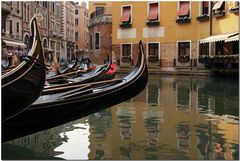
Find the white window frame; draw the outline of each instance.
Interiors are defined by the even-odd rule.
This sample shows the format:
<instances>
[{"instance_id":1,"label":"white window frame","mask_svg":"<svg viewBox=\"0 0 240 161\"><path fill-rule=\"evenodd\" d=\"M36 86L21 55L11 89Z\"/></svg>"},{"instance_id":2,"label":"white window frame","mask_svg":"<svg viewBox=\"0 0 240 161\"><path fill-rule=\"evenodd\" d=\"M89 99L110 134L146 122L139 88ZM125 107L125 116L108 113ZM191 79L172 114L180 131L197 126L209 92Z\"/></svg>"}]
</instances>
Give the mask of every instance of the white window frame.
<instances>
[{"instance_id":1,"label":"white window frame","mask_svg":"<svg viewBox=\"0 0 240 161\"><path fill-rule=\"evenodd\" d=\"M99 52L101 47L101 39L100 32L99 32L95 32L94 35L94 51ZM99 49L96 49L96 34L98 33L99 35Z\"/></svg>"},{"instance_id":2,"label":"white window frame","mask_svg":"<svg viewBox=\"0 0 240 161\"><path fill-rule=\"evenodd\" d=\"M202 2L204 1L199 1L199 16L203 15L202 14L202 8L203 10ZM211 8L210 10L211 1L207 1L209 2L208 7L208 15L210 15Z\"/></svg>"},{"instance_id":3,"label":"white window frame","mask_svg":"<svg viewBox=\"0 0 240 161\"><path fill-rule=\"evenodd\" d=\"M190 53L189 58L191 61L192 55L192 41L190 40L180 40L176 41L176 59L177 59L179 54L178 51L178 44L182 42L189 42L190 44Z\"/></svg>"},{"instance_id":4,"label":"white window frame","mask_svg":"<svg viewBox=\"0 0 240 161\"><path fill-rule=\"evenodd\" d=\"M149 44L158 44L159 48L158 55L158 60L160 60L160 55L161 57L160 53L160 49L161 47L160 46L160 42L147 42L147 48L146 46L147 53L146 51L147 55L147 60L149 57Z\"/></svg>"},{"instance_id":5,"label":"white window frame","mask_svg":"<svg viewBox=\"0 0 240 161\"><path fill-rule=\"evenodd\" d=\"M133 56L132 57L133 52L133 48L132 43L121 43L120 45L120 49L121 59L123 56L123 45L130 45L131 47L131 52L130 56L131 60Z\"/></svg>"},{"instance_id":6,"label":"white window frame","mask_svg":"<svg viewBox=\"0 0 240 161\"><path fill-rule=\"evenodd\" d=\"M147 18L149 14L150 4L157 3L158 3L158 20L155 22L160 22L160 2L148 2L147 5ZM148 18L147 21L149 21Z\"/></svg>"},{"instance_id":7,"label":"white window frame","mask_svg":"<svg viewBox=\"0 0 240 161\"><path fill-rule=\"evenodd\" d=\"M121 18L123 14L123 8L125 7L129 7L130 6L131 12L131 16L130 20L131 18L130 24L132 24L133 18L132 12L133 8L132 9L132 4L127 5L121 5Z\"/></svg>"},{"instance_id":8,"label":"white window frame","mask_svg":"<svg viewBox=\"0 0 240 161\"><path fill-rule=\"evenodd\" d=\"M191 1L187 1L189 2L189 19L191 19ZM182 1L178 1L177 12L179 11L180 3ZM179 18L178 14L177 17Z\"/></svg>"}]
</instances>

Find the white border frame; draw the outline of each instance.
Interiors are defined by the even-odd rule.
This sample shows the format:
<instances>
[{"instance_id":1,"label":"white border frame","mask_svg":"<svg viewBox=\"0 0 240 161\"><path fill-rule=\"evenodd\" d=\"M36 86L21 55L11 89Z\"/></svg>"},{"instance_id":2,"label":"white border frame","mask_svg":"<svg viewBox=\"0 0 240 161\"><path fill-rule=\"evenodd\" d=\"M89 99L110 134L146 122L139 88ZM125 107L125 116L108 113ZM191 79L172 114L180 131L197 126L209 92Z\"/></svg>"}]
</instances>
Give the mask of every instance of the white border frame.
<instances>
[{"instance_id":1,"label":"white border frame","mask_svg":"<svg viewBox=\"0 0 240 161\"><path fill-rule=\"evenodd\" d=\"M132 43L120 43L120 58L124 57L123 56L123 52L122 45L131 45L131 55L130 53L131 60L133 58L132 53L133 55L133 47Z\"/></svg>"},{"instance_id":2,"label":"white border frame","mask_svg":"<svg viewBox=\"0 0 240 161\"><path fill-rule=\"evenodd\" d=\"M158 44L159 48L158 55L158 60L160 60L161 52L160 51L161 47L160 46L160 42L146 42L146 57L148 61L149 53L149 49L148 51L149 47L149 44Z\"/></svg>"},{"instance_id":3,"label":"white border frame","mask_svg":"<svg viewBox=\"0 0 240 161\"><path fill-rule=\"evenodd\" d=\"M189 57L191 60L192 56L192 40L177 40L176 43L176 61L178 57L178 43L183 42L189 42L190 44L190 53Z\"/></svg>"}]
</instances>

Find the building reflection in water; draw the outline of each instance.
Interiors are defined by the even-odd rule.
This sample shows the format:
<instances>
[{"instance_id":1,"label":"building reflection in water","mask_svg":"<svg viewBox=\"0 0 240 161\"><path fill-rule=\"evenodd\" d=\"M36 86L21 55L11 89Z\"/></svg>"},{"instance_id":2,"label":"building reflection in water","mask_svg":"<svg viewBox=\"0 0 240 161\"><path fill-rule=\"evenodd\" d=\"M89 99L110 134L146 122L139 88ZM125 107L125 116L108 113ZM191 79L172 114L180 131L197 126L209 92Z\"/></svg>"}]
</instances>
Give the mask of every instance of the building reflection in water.
<instances>
[{"instance_id":1,"label":"building reflection in water","mask_svg":"<svg viewBox=\"0 0 240 161\"><path fill-rule=\"evenodd\" d=\"M52 156L57 156L61 158L68 158L64 155L69 154L68 159L75 159L73 152L72 154L62 147L67 147L72 150L77 150L79 154L78 159L87 159L128 160L132 159L137 160L149 159L166 160L212 160L216 159L239 160L239 136L238 138L239 119L238 115L239 109L238 81L229 79L223 79L200 77L172 76L150 77L147 87L137 96L127 101L70 123L32 135L6 143L35 151L35 155L39 155ZM81 133L80 129L84 130L89 133ZM83 145L85 150L78 150ZM89 126L82 129L84 124ZM76 144L71 144L73 139Z\"/></svg>"}]
</instances>

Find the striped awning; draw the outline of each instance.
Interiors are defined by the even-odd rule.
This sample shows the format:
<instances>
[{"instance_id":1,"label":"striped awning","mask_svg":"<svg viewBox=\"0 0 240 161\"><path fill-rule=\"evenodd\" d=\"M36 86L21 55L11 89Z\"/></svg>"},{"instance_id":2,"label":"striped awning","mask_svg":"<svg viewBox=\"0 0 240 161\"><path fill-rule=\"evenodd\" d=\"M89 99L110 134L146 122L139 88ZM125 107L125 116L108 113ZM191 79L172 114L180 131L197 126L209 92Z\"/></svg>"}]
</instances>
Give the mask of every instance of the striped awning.
<instances>
[{"instance_id":1,"label":"striped awning","mask_svg":"<svg viewBox=\"0 0 240 161\"><path fill-rule=\"evenodd\" d=\"M158 18L158 3L154 3L150 4L150 8L149 11L148 20L157 20Z\"/></svg>"},{"instance_id":2,"label":"striped awning","mask_svg":"<svg viewBox=\"0 0 240 161\"><path fill-rule=\"evenodd\" d=\"M128 22L130 20L131 14L131 10L130 6L125 6L127 7L123 7L123 11L121 19L121 22Z\"/></svg>"},{"instance_id":3,"label":"striped awning","mask_svg":"<svg viewBox=\"0 0 240 161\"><path fill-rule=\"evenodd\" d=\"M233 33L229 33L231 34L223 34L211 36L204 39L200 40L200 43L207 43L211 42L224 41L231 35L235 34Z\"/></svg>"},{"instance_id":4,"label":"striped awning","mask_svg":"<svg viewBox=\"0 0 240 161\"><path fill-rule=\"evenodd\" d=\"M235 33L237 34L230 35L225 41L226 42L239 41L239 33Z\"/></svg>"},{"instance_id":5,"label":"striped awning","mask_svg":"<svg viewBox=\"0 0 240 161\"><path fill-rule=\"evenodd\" d=\"M180 2L180 4L178 12L178 16L187 16L189 14L189 10L190 6L188 5L190 5L189 1L184 1Z\"/></svg>"}]
</instances>

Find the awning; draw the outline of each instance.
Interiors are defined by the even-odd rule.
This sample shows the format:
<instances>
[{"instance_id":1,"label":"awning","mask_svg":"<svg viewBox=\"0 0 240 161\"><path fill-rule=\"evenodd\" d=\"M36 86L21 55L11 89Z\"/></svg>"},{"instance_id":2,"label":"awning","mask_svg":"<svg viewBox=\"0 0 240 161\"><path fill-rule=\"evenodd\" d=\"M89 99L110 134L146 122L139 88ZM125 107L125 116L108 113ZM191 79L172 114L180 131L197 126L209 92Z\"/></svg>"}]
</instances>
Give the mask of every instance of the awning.
<instances>
[{"instance_id":1,"label":"awning","mask_svg":"<svg viewBox=\"0 0 240 161\"><path fill-rule=\"evenodd\" d=\"M213 10L215 10L220 9L224 1L219 1L215 3L212 9Z\"/></svg>"},{"instance_id":2,"label":"awning","mask_svg":"<svg viewBox=\"0 0 240 161\"><path fill-rule=\"evenodd\" d=\"M224 41L231 35L234 33L229 33L231 34L223 34L211 36L204 39L200 40L200 43L207 43L211 42Z\"/></svg>"},{"instance_id":3,"label":"awning","mask_svg":"<svg viewBox=\"0 0 240 161\"><path fill-rule=\"evenodd\" d=\"M158 3L154 3L150 4L148 19L149 20L157 20L158 18Z\"/></svg>"},{"instance_id":4,"label":"awning","mask_svg":"<svg viewBox=\"0 0 240 161\"><path fill-rule=\"evenodd\" d=\"M22 46L20 47L26 48L26 45L22 42L11 41L7 40L3 40L6 44L6 46L10 46L15 47Z\"/></svg>"},{"instance_id":5,"label":"awning","mask_svg":"<svg viewBox=\"0 0 240 161\"><path fill-rule=\"evenodd\" d=\"M230 35L225 41L226 42L239 41L239 33L235 33L237 34Z\"/></svg>"},{"instance_id":6,"label":"awning","mask_svg":"<svg viewBox=\"0 0 240 161\"><path fill-rule=\"evenodd\" d=\"M121 22L128 22L129 21L131 16L131 11L130 13L131 9L129 5L128 7L123 7L123 11L121 19Z\"/></svg>"},{"instance_id":7,"label":"awning","mask_svg":"<svg viewBox=\"0 0 240 161\"><path fill-rule=\"evenodd\" d=\"M178 12L178 16L187 16L189 13L189 2L180 2L180 6Z\"/></svg>"}]
</instances>

